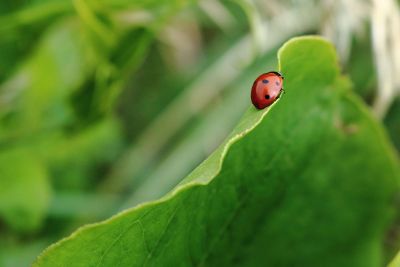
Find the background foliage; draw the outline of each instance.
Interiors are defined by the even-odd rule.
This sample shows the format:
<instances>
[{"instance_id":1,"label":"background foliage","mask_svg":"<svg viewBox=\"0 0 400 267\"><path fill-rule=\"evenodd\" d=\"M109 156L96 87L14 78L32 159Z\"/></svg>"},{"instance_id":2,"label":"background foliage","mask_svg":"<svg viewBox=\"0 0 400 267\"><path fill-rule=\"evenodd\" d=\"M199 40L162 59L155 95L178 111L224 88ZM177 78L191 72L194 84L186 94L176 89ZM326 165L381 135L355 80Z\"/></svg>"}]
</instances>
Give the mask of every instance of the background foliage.
<instances>
[{"instance_id":1,"label":"background foliage","mask_svg":"<svg viewBox=\"0 0 400 267\"><path fill-rule=\"evenodd\" d=\"M0 156L0 266L27 266L46 247L84 224L101 220L136 204L162 196L211 153L228 134L248 107L249 88L257 74L276 68L276 51L281 44L292 36L313 33L326 35L336 45L344 71L353 83L354 90L379 118L391 137L396 148L400 149L400 116L398 51L400 46L398 2L392 1L190 1L178 0L161 2L152 0L136 1L76 1L22 0L0 3ZM398 247L398 229L394 227L387 241L393 249Z\"/></svg>"}]
</instances>

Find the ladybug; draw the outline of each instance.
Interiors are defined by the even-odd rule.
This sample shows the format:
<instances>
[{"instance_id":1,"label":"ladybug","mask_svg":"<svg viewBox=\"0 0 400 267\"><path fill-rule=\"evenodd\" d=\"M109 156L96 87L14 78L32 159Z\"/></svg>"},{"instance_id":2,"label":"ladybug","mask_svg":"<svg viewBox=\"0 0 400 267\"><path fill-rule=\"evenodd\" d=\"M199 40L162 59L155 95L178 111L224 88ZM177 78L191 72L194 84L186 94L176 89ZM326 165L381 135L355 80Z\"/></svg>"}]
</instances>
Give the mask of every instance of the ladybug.
<instances>
[{"instance_id":1,"label":"ladybug","mask_svg":"<svg viewBox=\"0 0 400 267\"><path fill-rule=\"evenodd\" d=\"M283 91L283 81L284 77L278 72L272 71L267 73L262 74L254 81L251 92L251 100L254 105L257 109L263 109L269 106L275 102L280 96Z\"/></svg>"}]
</instances>

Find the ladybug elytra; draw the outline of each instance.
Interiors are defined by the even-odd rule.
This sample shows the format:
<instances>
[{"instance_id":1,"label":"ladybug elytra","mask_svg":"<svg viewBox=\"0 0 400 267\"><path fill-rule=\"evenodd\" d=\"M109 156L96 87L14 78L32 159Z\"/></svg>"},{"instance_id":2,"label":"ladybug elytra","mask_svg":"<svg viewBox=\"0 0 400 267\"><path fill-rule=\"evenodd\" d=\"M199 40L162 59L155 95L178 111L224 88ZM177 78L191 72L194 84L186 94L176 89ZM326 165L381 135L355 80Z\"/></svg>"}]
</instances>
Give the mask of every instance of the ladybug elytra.
<instances>
[{"instance_id":1,"label":"ladybug elytra","mask_svg":"<svg viewBox=\"0 0 400 267\"><path fill-rule=\"evenodd\" d=\"M283 81L284 77L278 72L272 71L267 73L262 74L254 81L251 92L251 98L252 102L257 109L263 109L269 106L275 102L280 96L283 90Z\"/></svg>"}]
</instances>

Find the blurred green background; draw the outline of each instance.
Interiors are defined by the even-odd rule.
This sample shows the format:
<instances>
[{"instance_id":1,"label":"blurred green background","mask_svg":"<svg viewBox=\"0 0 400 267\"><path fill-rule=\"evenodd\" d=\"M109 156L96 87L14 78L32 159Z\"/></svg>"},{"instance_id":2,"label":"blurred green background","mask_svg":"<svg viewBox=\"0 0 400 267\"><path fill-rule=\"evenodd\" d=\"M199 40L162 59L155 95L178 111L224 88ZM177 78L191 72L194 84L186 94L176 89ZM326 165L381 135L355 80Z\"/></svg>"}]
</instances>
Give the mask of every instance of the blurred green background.
<instances>
[{"instance_id":1,"label":"blurred green background","mask_svg":"<svg viewBox=\"0 0 400 267\"><path fill-rule=\"evenodd\" d=\"M396 148L400 150L400 19L399 3L393 0L377 1L245 0L227 1L205 0L175 0L167 1L145 0L75 0L20 0L0 2L0 267L27 266L45 247L70 233L79 226L106 218L124 209L164 195L217 147L228 134L250 104L249 94L252 82L261 73L276 69L276 51L290 37L307 34L320 34L331 40L337 47L343 69L353 82L354 88L385 126Z\"/></svg>"}]
</instances>

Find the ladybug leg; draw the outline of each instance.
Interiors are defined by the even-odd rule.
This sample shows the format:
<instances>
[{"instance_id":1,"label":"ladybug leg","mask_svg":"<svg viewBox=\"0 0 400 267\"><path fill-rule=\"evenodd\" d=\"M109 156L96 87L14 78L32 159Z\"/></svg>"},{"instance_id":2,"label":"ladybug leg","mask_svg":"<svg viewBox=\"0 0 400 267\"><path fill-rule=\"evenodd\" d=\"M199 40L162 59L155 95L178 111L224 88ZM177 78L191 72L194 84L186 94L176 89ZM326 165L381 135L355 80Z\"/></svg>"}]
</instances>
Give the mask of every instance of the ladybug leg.
<instances>
[{"instance_id":1,"label":"ladybug leg","mask_svg":"<svg viewBox=\"0 0 400 267\"><path fill-rule=\"evenodd\" d=\"M281 95L285 93L284 89L282 88L277 97L275 98L278 99L279 99Z\"/></svg>"},{"instance_id":2,"label":"ladybug leg","mask_svg":"<svg viewBox=\"0 0 400 267\"><path fill-rule=\"evenodd\" d=\"M277 94L276 100L280 98L281 95L285 93L285 90L282 88L278 95Z\"/></svg>"}]
</instances>

